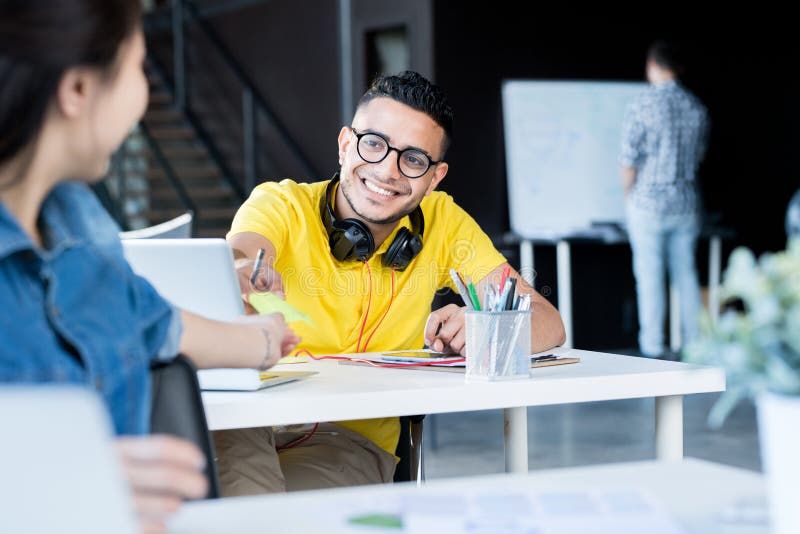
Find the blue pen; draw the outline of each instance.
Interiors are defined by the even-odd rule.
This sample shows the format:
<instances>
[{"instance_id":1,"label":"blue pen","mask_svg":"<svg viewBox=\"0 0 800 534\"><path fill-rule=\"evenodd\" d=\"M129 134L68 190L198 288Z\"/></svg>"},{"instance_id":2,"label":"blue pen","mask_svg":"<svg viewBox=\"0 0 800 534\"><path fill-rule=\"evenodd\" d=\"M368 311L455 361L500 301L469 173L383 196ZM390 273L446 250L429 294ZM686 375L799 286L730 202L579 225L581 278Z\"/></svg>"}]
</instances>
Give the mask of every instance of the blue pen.
<instances>
[{"instance_id":1,"label":"blue pen","mask_svg":"<svg viewBox=\"0 0 800 534\"><path fill-rule=\"evenodd\" d=\"M487 284L484 291L484 300L483 309L487 311L495 311L497 295L495 288Z\"/></svg>"}]
</instances>

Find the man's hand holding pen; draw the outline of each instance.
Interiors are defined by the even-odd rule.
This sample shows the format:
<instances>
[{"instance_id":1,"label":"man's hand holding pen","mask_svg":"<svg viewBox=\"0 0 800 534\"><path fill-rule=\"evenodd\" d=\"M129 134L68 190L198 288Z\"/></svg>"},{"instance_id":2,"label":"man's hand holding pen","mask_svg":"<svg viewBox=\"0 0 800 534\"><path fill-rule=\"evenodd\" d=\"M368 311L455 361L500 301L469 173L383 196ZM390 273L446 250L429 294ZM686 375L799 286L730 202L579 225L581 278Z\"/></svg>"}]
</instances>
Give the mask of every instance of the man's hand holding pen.
<instances>
[{"instance_id":1,"label":"man's hand holding pen","mask_svg":"<svg viewBox=\"0 0 800 534\"><path fill-rule=\"evenodd\" d=\"M263 254L259 254L262 258L251 259L247 258L242 258L235 261L235 265L241 292L245 303L246 310L248 314L256 313L249 304L248 299L250 294L254 292L270 292L275 294L281 298L285 299L285 294L280 274L270 265L263 260Z\"/></svg>"},{"instance_id":2,"label":"man's hand holding pen","mask_svg":"<svg viewBox=\"0 0 800 534\"><path fill-rule=\"evenodd\" d=\"M465 357L465 347L466 341L464 313L467 307L461 307L454 304L450 304L432 312L429 317L425 329L424 338L428 347L437 352L459 354Z\"/></svg>"}]
</instances>

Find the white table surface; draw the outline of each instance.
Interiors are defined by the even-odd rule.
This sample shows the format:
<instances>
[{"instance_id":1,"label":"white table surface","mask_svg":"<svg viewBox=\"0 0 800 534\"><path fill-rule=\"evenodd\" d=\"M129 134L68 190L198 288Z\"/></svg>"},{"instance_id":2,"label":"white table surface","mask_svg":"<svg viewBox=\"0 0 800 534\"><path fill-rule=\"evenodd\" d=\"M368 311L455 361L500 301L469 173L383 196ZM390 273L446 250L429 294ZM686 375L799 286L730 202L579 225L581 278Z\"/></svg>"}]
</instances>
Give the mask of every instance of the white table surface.
<instances>
[{"instance_id":1,"label":"white table surface","mask_svg":"<svg viewBox=\"0 0 800 534\"><path fill-rule=\"evenodd\" d=\"M403 532L398 529L374 529L349 525L340 519L342 512L352 511L365 503L373 503L380 509L380 503L397 502L410 495L414 497L498 491L580 491L618 488L640 490L653 497L658 505L686 532L694 534L763 534L767 532L763 478L757 473L694 459L687 459L676 462L660 462L654 461L537 471L524 475L495 475L430 481L421 487L404 484L335 489L205 501L187 504L171 522L168 531L173 534L235 533L344 532Z\"/></svg>"},{"instance_id":2,"label":"white table surface","mask_svg":"<svg viewBox=\"0 0 800 534\"><path fill-rule=\"evenodd\" d=\"M420 370L374 368L365 366L341 365L333 360L275 366L275 370L316 370L319 374L303 380L253 392L204 392L203 397L210 430L421 414L445 413L527 406L535 406L723 391L725 387L725 375L721 369L680 363L569 349L558 349L549 352L580 357L581 363L533 369L532 379L485 383L465 383L463 374Z\"/></svg>"},{"instance_id":3,"label":"white table surface","mask_svg":"<svg viewBox=\"0 0 800 534\"><path fill-rule=\"evenodd\" d=\"M725 390L725 375L722 369L672 362L562 348L549 351L562 356L578 356L580 363L533 369L531 379L480 383L465 383L464 374L421 370L376 368L341 364L333 360L276 366L276 370L317 370L319 374L306 379L255 392L203 392L203 398L209 426L212 430L410 415L506 409L506 437L507 471L527 472L527 428L525 407L647 397L656 397L656 445L658 457L662 459L682 458L682 395Z\"/></svg>"}]
</instances>

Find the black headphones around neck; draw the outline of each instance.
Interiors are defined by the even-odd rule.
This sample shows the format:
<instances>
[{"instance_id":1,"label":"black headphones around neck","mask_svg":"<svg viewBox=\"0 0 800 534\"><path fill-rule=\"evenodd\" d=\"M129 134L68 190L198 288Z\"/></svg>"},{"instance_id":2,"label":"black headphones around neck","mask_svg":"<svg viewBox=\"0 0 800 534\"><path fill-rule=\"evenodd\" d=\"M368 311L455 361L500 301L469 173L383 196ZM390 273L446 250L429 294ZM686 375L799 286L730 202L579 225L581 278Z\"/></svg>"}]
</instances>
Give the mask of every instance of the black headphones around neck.
<instances>
[{"instance_id":1,"label":"black headphones around neck","mask_svg":"<svg viewBox=\"0 0 800 534\"><path fill-rule=\"evenodd\" d=\"M355 260L365 262L370 258L375 251L374 239L369 229L360 220L349 218L340 221L335 218L332 207L331 200L335 185L340 181L338 172L332 178L320 200L320 210L322 220L329 238L329 244L331 252L337 261L346 261ZM418 206L409 214L412 230L402 227L398 232L382 259L382 265L403 272L420 251L423 245L424 219L422 209Z\"/></svg>"}]
</instances>

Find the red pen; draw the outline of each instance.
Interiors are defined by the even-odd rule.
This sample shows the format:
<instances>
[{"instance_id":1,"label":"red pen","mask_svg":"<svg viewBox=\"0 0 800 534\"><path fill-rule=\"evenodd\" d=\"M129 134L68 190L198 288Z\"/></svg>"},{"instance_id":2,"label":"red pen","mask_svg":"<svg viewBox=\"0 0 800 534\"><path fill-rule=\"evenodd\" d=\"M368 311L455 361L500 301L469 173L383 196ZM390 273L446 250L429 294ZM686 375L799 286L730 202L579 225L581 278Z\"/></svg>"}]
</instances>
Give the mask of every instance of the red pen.
<instances>
[{"instance_id":1,"label":"red pen","mask_svg":"<svg viewBox=\"0 0 800 534\"><path fill-rule=\"evenodd\" d=\"M510 265L506 265L503 270L500 283L499 292L502 296L505 285L506 282L510 273Z\"/></svg>"}]
</instances>

